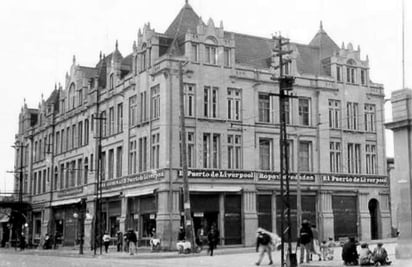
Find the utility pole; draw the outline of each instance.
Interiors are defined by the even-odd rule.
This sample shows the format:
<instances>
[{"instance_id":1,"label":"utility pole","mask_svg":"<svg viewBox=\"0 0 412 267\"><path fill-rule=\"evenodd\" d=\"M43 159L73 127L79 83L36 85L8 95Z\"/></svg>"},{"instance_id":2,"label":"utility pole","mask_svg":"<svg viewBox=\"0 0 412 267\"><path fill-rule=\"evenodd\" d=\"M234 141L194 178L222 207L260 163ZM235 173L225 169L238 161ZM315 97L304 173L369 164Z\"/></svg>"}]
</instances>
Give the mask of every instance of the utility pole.
<instances>
[{"instance_id":1,"label":"utility pole","mask_svg":"<svg viewBox=\"0 0 412 267\"><path fill-rule=\"evenodd\" d=\"M23 163L24 149L25 145L21 142L17 140L16 145L12 146L17 149L20 153L20 159L18 171L19 175L19 179L18 198L19 196L18 203L19 201L18 209L21 225L17 224L16 228L13 230L17 231L16 233L20 240L21 243L22 241L22 229L24 224L22 220L26 217L24 216L23 211L23 168L24 170ZM16 169L15 174L17 171Z\"/></svg>"},{"instance_id":2,"label":"utility pole","mask_svg":"<svg viewBox=\"0 0 412 267\"><path fill-rule=\"evenodd\" d=\"M280 188L282 208L281 219L281 266L284 266L285 262L284 248L285 238L287 238L288 246L287 260L286 265L290 267L296 266L296 254L294 254L295 259L292 259L292 250L291 241L292 237L291 226L291 207L290 203L289 174L289 161L287 137L286 116L286 106L288 102L287 99L294 97L289 93L293 88L294 78L290 76L285 76L283 72L283 67L288 64L291 60L284 60L283 56L291 53L291 51L282 50L282 47L289 44L289 40L281 36L273 38L276 42L274 51L279 60L279 65L275 67L275 69L279 68L279 77L272 77L273 80L277 80L279 84L279 94L276 94L279 98L280 128Z\"/></svg>"},{"instance_id":3,"label":"utility pole","mask_svg":"<svg viewBox=\"0 0 412 267\"><path fill-rule=\"evenodd\" d=\"M184 94L183 71L183 63L179 60L179 89L180 111L181 149L182 153L181 158L182 156L182 164L183 186L184 215L185 221L185 234L187 239L190 241L193 252L195 248L193 224L191 214L190 198L188 177L187 174L188 171L187 160L186 135L185 126L184 99Z\"/></svg>"},{"instance_id":4,"label":"utility pole","mask_svg":"<svg viewBox=\"0 0 412 267\"><path fill-rule=\"evenodd\" d=\"M301 189L301 180L299 166L297 166L297 172L296 176L297 180L297 233L299 233L299 231L302 221L302 212ZM297 150L299 154L300 148L300 136L298 132L297 137Z\"/></svg>"}]
</instances>

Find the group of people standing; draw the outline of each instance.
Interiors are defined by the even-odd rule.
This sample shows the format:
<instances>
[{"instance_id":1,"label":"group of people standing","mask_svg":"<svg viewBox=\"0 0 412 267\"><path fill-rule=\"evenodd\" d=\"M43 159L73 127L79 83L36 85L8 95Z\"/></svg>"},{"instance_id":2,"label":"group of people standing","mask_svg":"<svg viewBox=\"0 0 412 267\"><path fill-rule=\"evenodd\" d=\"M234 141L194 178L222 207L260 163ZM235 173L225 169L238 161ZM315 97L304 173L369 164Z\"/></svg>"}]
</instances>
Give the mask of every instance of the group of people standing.
<instances>
[{"instance_id":1,"label":"group of people standing","mask_svg":"<svg viewBox=\"0 0 412 267\"><path fill-rule=\"evenodd\" d=\"M213 253L217 246L220 241L220 234L215 224L212 224L208 232L202 227L198 229L195 240L197 248L201 248L195 251L199 251L202 249L203 245L208 244L208 252L207 250L208 255L213 256ZM186 240L186 236L185 231L183 226L181 226L178 233L178 242L176 245L179 253L187 253L192 251L190 242Z\"/></svg>"},{"instance_id":2,"label":"group of people standing","mask_svg":"<svg viewBox=\"0 0 412 267\"><path fill-rule=\"evenodd\" d=\"M369 245L366 243L362 243L360 252L358 255L357 249L358 241L357 243L354 237L350 237L348 241L343 245L342 252L342 258L345 265L350 266L356 265L367 266L376 265L374 266L386 265L390 265L391 263L388 258L388 254L386 250L383 246L384 243L378 242L376 247L374 248L373 252L369 249Z\"/></svg>"}]
</instances>

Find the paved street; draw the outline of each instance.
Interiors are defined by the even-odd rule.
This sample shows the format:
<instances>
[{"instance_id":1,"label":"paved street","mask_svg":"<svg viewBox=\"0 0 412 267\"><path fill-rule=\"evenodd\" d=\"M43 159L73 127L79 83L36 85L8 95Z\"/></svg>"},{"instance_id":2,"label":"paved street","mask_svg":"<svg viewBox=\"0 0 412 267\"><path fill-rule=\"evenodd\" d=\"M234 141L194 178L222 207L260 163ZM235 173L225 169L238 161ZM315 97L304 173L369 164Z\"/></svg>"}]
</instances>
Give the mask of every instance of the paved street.
<instances>
[{"instance_id":1,"label":"paved street","mask_svg":"<svg viewBox=\"0 0 412 267\"><path fill-rule=\"evenodd\" d=\"M137 255L131 256L125 253L120 253L112 251L108 254L93 256L93 252L85 251L85 255L79 256L77 250L70 250L66 249L56 250L27 250L22 252L11 249L0 249L0 267L7 266L20 266L35 267L39 266L80 267L86 266L89 267L100 266L104 267L115 266L117 267L122 266L180 266L178 267L191 266L201 267L206 266L214 266L218 267L222 266L234 266L239 267L254 266L255 261L257 260L258 254L254 252L254 248L219 248L213 257L207 256L205 251L194 255L179 255L175 252L169 252L151 253L146 250L141 250ZM396 243L392 240L384 241L390 258L393 262L392 266L403 267L412 267L412 260L396 260L394 256L395 247ZM316 256L314 261L308 264L299 265L303 267L328 266L343 266L340 255L342 249L338 246L335 250L335 259L332 261L316 261ZM274 266L280 267L280 251L273 252ZM268 260L266 255L261 266L267 266ZM369 248L373 249L376 244L371 244Z\"/></svg>"}]
</instances>

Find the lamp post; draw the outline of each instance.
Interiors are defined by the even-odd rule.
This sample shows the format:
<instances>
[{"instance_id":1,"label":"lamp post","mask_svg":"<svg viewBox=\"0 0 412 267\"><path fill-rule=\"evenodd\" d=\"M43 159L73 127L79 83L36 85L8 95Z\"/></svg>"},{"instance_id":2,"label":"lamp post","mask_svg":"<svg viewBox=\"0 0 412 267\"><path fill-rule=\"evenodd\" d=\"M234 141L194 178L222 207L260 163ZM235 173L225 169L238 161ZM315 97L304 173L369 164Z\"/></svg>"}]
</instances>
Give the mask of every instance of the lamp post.
<instances>
[{"instance_id":1,"label":"lamp post","mask_svg":"<svg viewBox=\"0 0 412 267\"><path fill-rule=\"evenodd\" d=\"M84 235L84 224L86 216L86 199L84 198L82 198L80 203L78 207L78 213L74 213L73 216L74 218L78 219L79 223L79 238L80 236L79 245L79 254L82 255L83 255L83 251Z\"/></svg>"}]
</instances>

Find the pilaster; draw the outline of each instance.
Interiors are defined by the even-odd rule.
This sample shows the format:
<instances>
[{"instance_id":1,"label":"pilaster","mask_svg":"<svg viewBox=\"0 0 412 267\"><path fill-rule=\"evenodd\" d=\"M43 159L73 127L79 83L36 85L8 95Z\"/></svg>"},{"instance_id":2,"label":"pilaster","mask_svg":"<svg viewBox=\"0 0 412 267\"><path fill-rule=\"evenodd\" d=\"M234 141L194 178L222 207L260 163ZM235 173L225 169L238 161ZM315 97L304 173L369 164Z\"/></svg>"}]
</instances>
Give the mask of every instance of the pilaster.
<instances>
[{"instance_id":1,"label":"pilaster","mask_svg":"<svg viewBox=\"0 0 412 267\"><path fill-rule=\"evenodd\" d=\"M256 241L256 231L258 224L258 218L256 208L256 191L244 191L243 196L243 201L244 227L244 242L245 246L252 246Z\"/></svg>"},{"instance_id":2,"label":"pilaster","mask_svg":"<svg viewBox=\"0 0 412 267\"><path fill-rule=\"evenodd\" d=\"M369 240L371 240L371 218L368 206L368 199L369 193L365 192L359 192L358 197L359 222L360 227L358 230L359 235L358 237L359 239L364 241Z\"/></svg>"},{"instance_id":3,"label":"pilaster","mask_svg":"<svg viewBox=\"0 0 412 267\"><path fill-rule=\"evenodd\" d=\"M332 193L328 191L321 191L318 196L319 196L318 202L319 212L319 224L320 222L319 229L319 234L320 234L319 238L322 240L326 239L330 237L334 238L334 218L332 206Z\"/></svg>"}]
</instances>

